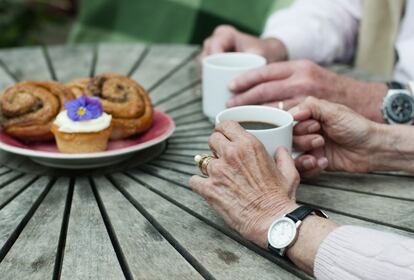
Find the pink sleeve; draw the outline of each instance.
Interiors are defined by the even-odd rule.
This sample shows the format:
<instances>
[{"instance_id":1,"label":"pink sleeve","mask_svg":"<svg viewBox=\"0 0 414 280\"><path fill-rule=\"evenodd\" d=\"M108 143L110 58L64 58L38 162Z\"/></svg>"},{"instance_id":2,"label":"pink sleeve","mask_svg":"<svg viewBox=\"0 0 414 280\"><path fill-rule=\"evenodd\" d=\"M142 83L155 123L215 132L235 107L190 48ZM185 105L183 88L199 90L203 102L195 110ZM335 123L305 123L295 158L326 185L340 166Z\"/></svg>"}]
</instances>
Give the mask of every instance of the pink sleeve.
<instances>
[{"instance_id":1,"label":"pink sleeve","mask_svg":"<svg viewBox=\"0 0 414 280\"><path fill-rule=\"evenodd\" d=\"M297 0L291 7L279 11L270 16L266 24L262 37L267 38L272 37L277 38L285 44L288 50L289 59L308 59L318 63L326 64L336 61L346 62L350 60L354 54L359 23L361 15L361 0Z\"/></svg>"},{"instance_id":2,"label":"pink sleeve","mask_svg":"<svg viewBox=\"0 0 414 280\"><path fill-rule=\"evenodd\" d=\"M314 270L315 277L322 280L329 279L359 279L386 280L394 279L405 280L414 280L414 240L397 235L366 228L354 226L342 226L335 230L324 240L317 253Z\"/></svg>"}]
</instances>

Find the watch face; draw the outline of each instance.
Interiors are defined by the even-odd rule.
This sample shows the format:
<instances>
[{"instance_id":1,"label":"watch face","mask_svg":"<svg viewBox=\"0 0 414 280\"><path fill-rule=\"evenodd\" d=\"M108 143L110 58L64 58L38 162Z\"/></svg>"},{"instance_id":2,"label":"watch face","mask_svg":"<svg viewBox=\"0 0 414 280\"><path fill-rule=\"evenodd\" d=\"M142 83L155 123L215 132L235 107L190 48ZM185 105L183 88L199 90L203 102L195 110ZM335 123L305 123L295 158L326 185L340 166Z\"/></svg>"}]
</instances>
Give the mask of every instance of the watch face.
<instances>
[{"instance_id":1,"label":"watch face","mask_svg":"<svg viewBox=\"0 0 414 280\"><path fill-rule=\"evenodd\" d=\"M403 93L398 93L391 96L387 104L385 110L386 108L387 117L396 123L406 123L411 121L413 116L414 108L414 102L412 98L408 95Z\"/></svg>"},{"instance_id":2,"label":"watch face","mask_svg":"<svg viewBox=\"0 0 414 280\"><path fill-rule=\"evenodd\" d=\"M296 236L296 224L290 219L284 217L274 222L271 226L268 233L268 242L273 248L280 249L287 247L294 240Z\"/></svg>"}]
</instances>

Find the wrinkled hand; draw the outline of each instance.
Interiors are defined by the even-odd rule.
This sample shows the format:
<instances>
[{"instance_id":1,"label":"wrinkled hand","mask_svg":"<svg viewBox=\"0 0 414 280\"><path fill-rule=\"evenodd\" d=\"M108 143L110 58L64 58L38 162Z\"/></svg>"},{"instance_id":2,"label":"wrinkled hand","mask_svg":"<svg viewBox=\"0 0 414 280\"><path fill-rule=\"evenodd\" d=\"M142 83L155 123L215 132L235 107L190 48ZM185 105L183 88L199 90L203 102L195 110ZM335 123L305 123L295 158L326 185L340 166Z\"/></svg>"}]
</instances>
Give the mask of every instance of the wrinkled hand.
<instances>
[{"instance_id":1,"label":"wrinkled hand","mask_svg":"<svg viewBox=\"0 0 414 280\"><path fill-rule=\"evenodd\" d=\"M233 27L228 25L221 25L215 29L211 37L206 39L203 44L203 50L200 59L212 54L226 52L248 52L258 54L266 58L268 62L287 60L287 51L283 43L277 39L261 39L239 31Z\"/></svg>"},{"instance_id":2,"label":"wrinkled hand","mask_svg":"<svg viewBox=\"0 0 414 280\"><path fill-rule=\"evenodd\" d=\"M267 247L267 230L271 223L277 218L297 208L295 201L295 195L299 180L299 175L289 154L284 148L279 148L274 160L268 155L262 143L246 131L236 122L226 121L219 124L209 139L210 148L218 158L210 161L207 168L209 177L205 178L198 176L193 176L189 182L192 189L206 199L209 204L221 215L228 224L246 238L265 248Z\"/></svg>"},{"instance_id":3,"label":"wrinkled hand","mask_svg":"<svg viewBox=\"0 0 414 280\"><path fill-rule=\"evenodd\" d=\"M336 98L344 95L344 83L352 81L349 79L344 79L340 76L312 62L304 60L292 61L273 63L261 68L249 71L236 78L229 86L230 90L235 94L227 103L229 107L252 104L257 104L276 105L282 100L284 109L288 109L298 104L308 96L314 96L320 98L327 98L335 100Z\"/></svg>"},{"instance_id":4,"label":"wrinkled hand","mask_svg":"<svg viewBox=\"0 0 414 280\"><path fill-rule=\"evenodd\" d=\"M318 99L309 96L304 102L290 111L298 123L294 128L294 132L293 143L296 149L307 152L296 160L296 165L302 176L315 176L325 169L329 171L364 172L371 172L372 164L370 161L374 148L380 140L377 136L376 132L378 124L366 119L345 106Z\"/></svg>"},{"instance_id":5,"label":"wrinkled hand","mask_svg":"<svg viewBox=\"0 0 414 280\"><path fill-rule=\"evenodd\" d=\"M235 95L226 103L228 107L253 104L262 104L281 108L287 110L297 105L309 96L325 99L334 102L344 104L366 117L377 122L383 122L381 111L379 109L382 103L383 98L387 92L387 88L385 84L381 83L373 83L358 81L343 75L339 75L320 66L310 61L304 60L289 61L273 63L261 68L252 70L243 74L230 83L229 88Z\"/></svg>"}]
</instances>

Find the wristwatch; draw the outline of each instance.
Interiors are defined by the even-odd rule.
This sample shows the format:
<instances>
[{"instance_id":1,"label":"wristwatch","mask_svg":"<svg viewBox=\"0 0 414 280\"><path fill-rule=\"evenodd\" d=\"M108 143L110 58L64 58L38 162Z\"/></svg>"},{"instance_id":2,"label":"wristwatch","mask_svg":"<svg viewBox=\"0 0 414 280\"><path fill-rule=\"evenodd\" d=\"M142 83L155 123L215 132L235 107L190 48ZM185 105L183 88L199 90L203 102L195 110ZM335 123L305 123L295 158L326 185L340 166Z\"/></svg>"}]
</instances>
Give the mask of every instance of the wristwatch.
<instances>
[{"instance_id":1,"label":"wristwatch","mask_svg":"<svg viewBox=\"0 0 414 280\"><path fill-rule=\"evenodd\" d=\"M305 206L300 206L300 207L288 214L282 217L275 220L271 225L268 230L268 246L269 250L276 253L281 256L285 256L286 250L294 244L297 238L299 229L303 220L311 214L315 214L319 216L325 218L329 218L322 210L316 209L312 207L303 205Z\"/></svg>"},{"instance_id":2,"label":"wristwatch","mask_svg":"<svg viewBox=\"0 0 414 280\"><path fill-rule=\"evenodd\" d=\"M388 91L383 101L382 111L384 119L387 123L392 124L401 124L412 125L414 118L414 98L412 92L413 88L407 87L400 83L394 81L386 83L388 87Z\"/></svg>"}]
</instances>

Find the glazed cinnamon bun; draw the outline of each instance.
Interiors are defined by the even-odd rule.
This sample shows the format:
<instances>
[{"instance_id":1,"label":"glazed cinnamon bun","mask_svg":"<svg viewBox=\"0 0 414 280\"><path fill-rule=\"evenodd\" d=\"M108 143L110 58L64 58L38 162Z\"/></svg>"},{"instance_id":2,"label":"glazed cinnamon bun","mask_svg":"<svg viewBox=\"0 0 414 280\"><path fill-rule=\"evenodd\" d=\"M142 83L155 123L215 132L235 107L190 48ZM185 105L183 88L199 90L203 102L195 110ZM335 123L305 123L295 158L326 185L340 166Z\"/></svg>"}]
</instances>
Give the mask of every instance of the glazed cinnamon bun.
<instances>
[{"instance_id":1,"label":"glazed cinnamon bun","mask_svg":"<svg viewBox=\"0 0 414 280\"><path fill-rule=\"evenodd\" d=\"M0 96L0 124L4 131L8 134L23 141L45 141L53 139L53 135L51 132L51 126L59 112L64 108L64 103L69 100L73 99L74 95L65 87L57 82L47 81L26 81L18 83L4 91Z\"/></svg>"},{"instance_id":2,"label":"glazed cinnamon bun","mask_svg":"<svg viewBox=\"0 0 414 280\"><path fill-rule=\"evenodd\" d=\"M144 132L150 128L152 124L153 112L151 101L147 93L142 86L133 80L125 76L109 73L105 73L92 78L84 79L79 79L71 82L66 85L72 92L77 97L84 95L96 97L100 98L103 108L105 112L112 115L112 133L110 138L113 140L126 138L133 135Z\"/></svg>"}]
</instances>

